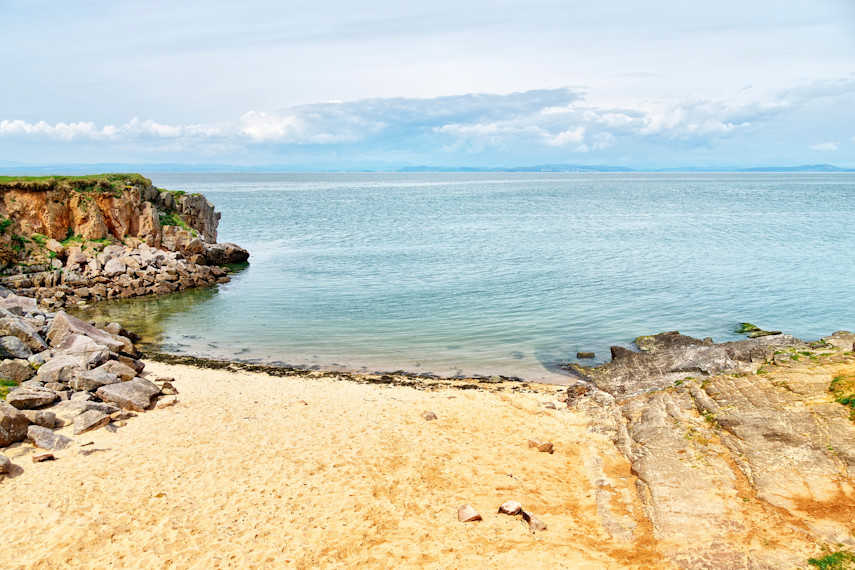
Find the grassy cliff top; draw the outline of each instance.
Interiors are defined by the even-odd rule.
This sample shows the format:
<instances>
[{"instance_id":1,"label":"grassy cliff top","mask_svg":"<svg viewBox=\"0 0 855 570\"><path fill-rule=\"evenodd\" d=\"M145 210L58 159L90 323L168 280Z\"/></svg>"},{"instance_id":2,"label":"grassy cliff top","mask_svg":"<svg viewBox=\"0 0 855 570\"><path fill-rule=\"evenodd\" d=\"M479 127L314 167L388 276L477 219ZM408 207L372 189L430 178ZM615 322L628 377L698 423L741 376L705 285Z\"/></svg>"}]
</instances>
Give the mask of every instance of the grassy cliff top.
<instances>
[{"instance_id":1,"label":"grassy cliff top","mask_svg":"<svg viewBox=\"0 0 855 570\"><path fill-rule=\"evenodd\" d=\"M61 188L66 188L82 190L87 189L107 191L113 191L117 189L122 189L127 185L151 185L150 180L136 173L111 173L79 176L60 176L56 175L42 176L0 176L0 190L11 189L38 191L46 191Z\"/></svg>"}]
</instances>

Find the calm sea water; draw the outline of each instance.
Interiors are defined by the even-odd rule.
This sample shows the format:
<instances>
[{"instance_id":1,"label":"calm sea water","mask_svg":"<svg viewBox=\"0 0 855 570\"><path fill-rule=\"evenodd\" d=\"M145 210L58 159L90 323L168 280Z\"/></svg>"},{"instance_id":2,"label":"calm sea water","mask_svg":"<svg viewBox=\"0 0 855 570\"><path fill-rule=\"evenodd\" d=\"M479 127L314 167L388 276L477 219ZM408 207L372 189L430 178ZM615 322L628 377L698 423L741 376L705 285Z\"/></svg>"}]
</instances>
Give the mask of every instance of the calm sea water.
<instances>
[{"instance_id":1,"label":"calm sea water","mask_svg":"<svg viewBox=\"0 0 855 570\"><path fill-rule=\"evenodd\" d=\"M671 330L722 341L735 338L734 324L744 321L814 339L840 329L855 329L855 234L852 227L855 174L430 174L149 174L156 186L205 194L222 213L219 241L233 241L251 250L250 265L225 286L166 299L111 305L115 318L154 324L159 341L170 350L200 355L333 368L475 374L504 374L552 382L567 379L554 371L556 362L573 360L577 351L596 351L599 360L607 359L610 344L629 344L636 336Z\"/></svg>"}]
</instances>

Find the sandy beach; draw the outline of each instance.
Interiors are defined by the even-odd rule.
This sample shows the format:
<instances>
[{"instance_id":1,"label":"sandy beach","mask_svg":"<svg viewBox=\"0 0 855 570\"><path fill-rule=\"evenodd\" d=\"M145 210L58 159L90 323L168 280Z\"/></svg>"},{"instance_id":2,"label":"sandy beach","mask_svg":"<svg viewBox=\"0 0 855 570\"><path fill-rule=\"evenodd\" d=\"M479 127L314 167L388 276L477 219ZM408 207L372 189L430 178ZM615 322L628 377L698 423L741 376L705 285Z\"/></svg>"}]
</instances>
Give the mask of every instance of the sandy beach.
<instances>
[{"instance_id":1,"label":"sandy beach","mask_svg":"<svg viewBox=\"0 0 855 570\"><path fill-rule=\"evenodd\" d=\"M0 566L7 568L127 567L132 568L303 568L392 567L453 568L503 567L566 568L661 568L670 566L652 544L627 464L605 437L587 431L585 417L557 402L557 386L518 384L489 385L480 390L431 389L363 384L326 378L275 378L263 374L210 370L148 362L147 373L173 377L180 393L177 405L144 413L113 432L102 429L75 437L83 445L56 452L57 461L33 464L33 447L22 443L6 450L18 471L0 482L3 545ZM633 538L611 537L597 514L611 495L621 496L622 512L613 515L635 530ZM506 500L517 500L547 525L547 531L533 533L521 518L496 513ZM484 518L481 522L458 523L457 508L465 503L474 506ZM541 453L527 446L529 437L553 442L555 453ZM433 411L438 419L429 422L421 415Z\"/></svg>"}]
</instances>

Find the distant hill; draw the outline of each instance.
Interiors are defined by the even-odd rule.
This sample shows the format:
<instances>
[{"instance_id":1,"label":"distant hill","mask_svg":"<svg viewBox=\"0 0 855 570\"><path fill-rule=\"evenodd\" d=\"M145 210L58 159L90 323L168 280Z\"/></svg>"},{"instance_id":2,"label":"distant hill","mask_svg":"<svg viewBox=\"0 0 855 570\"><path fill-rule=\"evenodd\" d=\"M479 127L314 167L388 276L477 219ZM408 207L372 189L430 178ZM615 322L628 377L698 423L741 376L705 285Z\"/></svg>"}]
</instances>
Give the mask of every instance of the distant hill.
<instances>
[{"instance_id":1,"label":"distant hill","mask_svg":"<svg viewBox=\"0 0 855 570\"><path fill-rule=\"evenodd\" d=\"M251 165L160 163L142 164L134 163L70 164L42 165L0 162L0 173L19 174L89 174L95 172L194 173L243 173L328 172L390 172L409 173L432 172L533 173L538 172L605 173L656 172L692 173L715 172L763 173L847 173L855 170L827 164L792 166L775 166L742 168L732 167L684 167L636 169L620 166L600 165L552 164L509 167L451 166L410 166L401 164L377 163L364 166L315 164L309 165L283 165L279 164Z\"/></svg>"}]
</instances>

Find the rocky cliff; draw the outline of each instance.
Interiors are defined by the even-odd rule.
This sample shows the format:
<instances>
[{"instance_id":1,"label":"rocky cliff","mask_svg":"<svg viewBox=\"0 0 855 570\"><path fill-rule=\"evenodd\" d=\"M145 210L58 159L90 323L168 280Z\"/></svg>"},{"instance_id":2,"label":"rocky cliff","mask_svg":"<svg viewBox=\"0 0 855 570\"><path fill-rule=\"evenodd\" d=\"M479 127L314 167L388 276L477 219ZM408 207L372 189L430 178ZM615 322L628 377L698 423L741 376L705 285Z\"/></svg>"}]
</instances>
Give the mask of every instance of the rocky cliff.
<instances>
[{"instance_id":1,"label":"rocky cliff","mask_svg":"<svg viewBox=\"0 0 855 570\"><path fill-rule=\"evenodd\" d=\"M3 284L26 295L49 299L48 305L60 306L73 302L159 293L226 280L221 270L209 267L246 261L249 253L233 244L216 244L219 215L205 196L157 189L148 179L136 174L109 174L83 177L0 177L0 265Z\"/></svg>"},{"instance_id":2,"label":"rocky cliff","mask_svg":"<svg viewBox=\"0 0 855 570\"><path fill-rule=\"evenodd\" d=\"M611 525L614 540L635 541L633 525L621 523L620 515L639 501L657 542L680 568L806 568L808 558L826 552L852 550L855 545L855 407L855 335L842 331L810 344L780 333L719 344L670 332L638 339L637 344L647 349L639 352L613 347L612 361L597 367L570 366L586 383L569 388L568 406L587 412L591 430L608 436L630 464L635 481L603 480L603 522Z\"/></svg>"}]
</instances>

